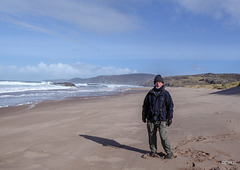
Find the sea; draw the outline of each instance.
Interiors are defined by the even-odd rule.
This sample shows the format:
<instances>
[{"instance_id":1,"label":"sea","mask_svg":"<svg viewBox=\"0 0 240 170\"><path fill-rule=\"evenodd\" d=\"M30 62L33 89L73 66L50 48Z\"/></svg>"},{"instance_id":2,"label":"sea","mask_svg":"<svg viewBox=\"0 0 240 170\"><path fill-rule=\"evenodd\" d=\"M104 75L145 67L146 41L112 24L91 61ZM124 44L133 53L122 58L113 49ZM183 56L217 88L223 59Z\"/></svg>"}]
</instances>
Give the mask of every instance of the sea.
<instances>
[{"instance_id":1,"label":"sea","mask_svg":"<svg viewBox=\"0 0 240 170\"><path fill-rule=\"evenodd\" d=\"M68 98L77 97L84 97L86 98L91 97L102 96L113 95L130 90L132 88L136 88L141 86L124 85L108 84L91 83L87 84L77 84L73 87L68 86L56 85L52 82L44 81L38 81L34 82L26 81L0 81L0 108L12 106L16 106L30 104L35 104L43 101L50 100L64 100Z\"/></svg>"}]
</instances>

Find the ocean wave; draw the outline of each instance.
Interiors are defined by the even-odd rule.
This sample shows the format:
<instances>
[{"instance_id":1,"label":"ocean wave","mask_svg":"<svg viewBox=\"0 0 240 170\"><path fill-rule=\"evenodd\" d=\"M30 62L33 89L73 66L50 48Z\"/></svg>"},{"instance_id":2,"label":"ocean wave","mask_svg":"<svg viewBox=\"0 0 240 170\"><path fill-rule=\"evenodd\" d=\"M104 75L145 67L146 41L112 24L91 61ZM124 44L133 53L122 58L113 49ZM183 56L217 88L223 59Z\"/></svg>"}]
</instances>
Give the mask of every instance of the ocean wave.
<instances>
[{"instance_id":1,"label":"ocean wave","mask_svg":"<svg viewBox=\"0 0 240 170\"><path fill-rule=\"evenodd\" d=\"M38 82L31 82L11 81L0 81L0 108L3 107L22 105L32 103L36 103L47 100L62 100L66 98L73 97L84 97L103 96L110 95L115 93L122 92L134 87L139 87L137 86L122 85L110 84L100 84L96 83L80 84L74 84L77 86L71 87L54 85L50 82L44 82L46 81Z\"/></svg>"},{"instance_id":2,"label":"ocean wave","mask_svg":"<svg viewBox=\"0 0 240 170\"><path fill-rule=\"evenodd\" d=\"M21 86L33 86L46 85L50 85L53 83L51 82L46 81L36 82L31 82L25 81L27 82L21 81L0 81L0 86L3 85L8 85L12 86L16 85Z\"/></svg>"},{"instance_id":3,"label":"ocean wave","mask_svg":"<svg viewBox=\"0 0 240 170\"><path fill-rule=\"evenodd\" d=\"M67 89L73 88L71 87L61 86L57 86L53 84L50 82L43 82L45 81L39 82L29 82L11 81L0 81L0 94L7 93L12 93L21 92L30 91L47 90Z\"/></svg>"}]
</instances>

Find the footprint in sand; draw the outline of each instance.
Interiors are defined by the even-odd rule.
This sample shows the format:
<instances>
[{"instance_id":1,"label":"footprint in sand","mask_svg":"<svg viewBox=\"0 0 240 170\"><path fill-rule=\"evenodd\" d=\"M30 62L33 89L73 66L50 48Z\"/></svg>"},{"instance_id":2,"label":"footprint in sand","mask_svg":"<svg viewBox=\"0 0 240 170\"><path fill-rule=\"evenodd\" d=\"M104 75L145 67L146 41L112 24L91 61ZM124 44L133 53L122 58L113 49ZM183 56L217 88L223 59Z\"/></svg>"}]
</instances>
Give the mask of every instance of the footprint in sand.
<instances>
[{"instance_id":1,"label":"footprint in sand","mask_svg":"<svg viewBox=\"0 0 240 170\"><path fill-rule=\"evenodd\" d=\"M219 141L225 141L237 139L239 138L239 133L237 132L235 132L231 134L222 134L214 136L199 136L192 138L179 141L177 146L173 148L174 151L177 156L182 156L190 158L190 160L194 163L192 164L187 164L191 166L191 168L196 168L196 163L200 163L206 161L213 161L220 164L218 165L221 166L222 166L221 161L217 160L217 157L219 160L219 155L211 155L211 153L205 152L201 150L198 150L194 148L181 149L185 147L186 148L187 143L191 143L195 142L198 146L199 143L215 143ZM233 160L230 155L222 151L218 150L217 149L217 153L221 155L222 157L220 158L224 158L224 156L226 160ZM234 169L236 165L231 165L233 168ZM236 164L238 164L238 161L235 161ZM210 168L213 169L217 169L215 168ZM239 163L240 165L240 160Z\"/></svg>"},{"instance_id":2,"label":"footprint in sand","mask_svg":"<svg viewBox=\"0 0 240 170\"><path fill-rule=\"evenodd\" d=\"M189 148L186 150L179 150L174 153L177 155L181 155L186 157L190 157L196 162L202 162L208 160L212 160L216 157L214 157L209 153L199 150L197 150L193 148Z\"/></svg>"},{"instance_id":3,"label":"footprint in sand","mask_svg":"<svg viewBox=\"0 0 240 170\"><path fill-rule=\"evenodd\" d=\"M174 148L176 149L185 145L191 142L197 142L212 143L216 142L218 140L231 140L235 138L238 138L239 133L235 133L231 134L222 134L214 136L199 136L189 139L183 140L178 142L178 145Z\"/></svg>"}]
</instances>

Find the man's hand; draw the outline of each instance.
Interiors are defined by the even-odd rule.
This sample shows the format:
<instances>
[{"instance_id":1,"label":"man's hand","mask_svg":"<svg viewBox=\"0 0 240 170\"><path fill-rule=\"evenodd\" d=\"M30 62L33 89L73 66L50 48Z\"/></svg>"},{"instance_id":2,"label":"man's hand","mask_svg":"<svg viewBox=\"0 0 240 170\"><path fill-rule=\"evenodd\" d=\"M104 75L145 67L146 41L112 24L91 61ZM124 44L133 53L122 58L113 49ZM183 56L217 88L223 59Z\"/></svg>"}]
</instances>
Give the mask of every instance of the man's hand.
<instances>
[{"instance_id":1,"label":"man's hand","mask_svg":"<svg viewBox=\"0 0 240 170\"><path fill-rule=\"evenodd\" d=\"M167 119L167 126L170 126L172 123L172 119Z\"/></svg>"},{"instance_id":2,"label":"man's hand","mask_svg":"<svg viewBox=\"0 0 240 170\"><path fill-rule=\"evenodd\" d=\"M142 119L142 122L145 123L146 123L146 119Z\"/></svg>"}]
</instances>

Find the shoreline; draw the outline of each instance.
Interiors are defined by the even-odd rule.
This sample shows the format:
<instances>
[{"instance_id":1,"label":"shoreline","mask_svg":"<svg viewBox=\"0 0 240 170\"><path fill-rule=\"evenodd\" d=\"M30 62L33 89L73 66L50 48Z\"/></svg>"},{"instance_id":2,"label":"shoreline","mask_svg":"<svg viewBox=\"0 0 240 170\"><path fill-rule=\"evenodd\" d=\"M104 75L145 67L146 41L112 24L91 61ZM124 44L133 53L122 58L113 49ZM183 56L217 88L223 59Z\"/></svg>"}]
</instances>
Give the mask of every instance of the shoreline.
<instances>
[{"instance_id":1,"label":"shoreline","mask_svg":"<svg viewBox=\"0 0 240 170\"><path fill-rule=\"evenodd\" d=\"M141 92L141 89L144 89L148 87L140 87L138 88L130 88L125 91L116 91L108 92L104 94L100 95L95 95L91 94L88 96L83 96L69 97L65 97L61 99L57 100L58 99L47 99L42 101L36 102L30 102L17 105L11 106L13 105L7 106L1 106L0 108L0 112L2 108L3 109L5 109L6 108L26 106L36 105L43 102L48 102L63 101L82 99L94 98L97 97L95 98L101 97L99 98L106 96L111 96L120 95L126 93L135 92L140 90Z\"/></svg>"},{"instance_id":2,"label":"shoreline","mask_svg":"<svg viewBox=\"0 0 240 170\"><path fill-rule=\"evenodd\" d=\"M68 169L72 170L77 169L109 170L114 169L138 170L157 169L161 167L164 169L190 169L194 168L209 169L213 168L228 169L235 169L240 166L240 157L237 149L240 144L240 129L239 125L240 115L240 100L239 96L211 94L217 90L182 88L166 88L171 94L175 105L173 123L168 129L168 134L175 156L172 160L163 160L158 158L150 159L144 159L140 156L149 152L146 124L141 122L141 110L144 97L151 88L138 89L132 92L120 93L123 95L116 95L86 99L78 98L61 101L45 101L38 104L31 108L28 106L10 107L4 111L0 109L0 148L1 152L0 159L0 169ZM159 140L158 141L158 152L164 153ZM228 161L232 161L235 164L230 165Z\"/></svg>"},{"instance_id":3,"label":"shoreline","mask_svg":"<svg viewBox=\"0 0 240 170\"><path fill-rule=\"evenodd\" d=\"M58 99L53 99L45 100L37 102L30 102L25 104L21 104L13 106L1 106L0 109L0 113L1 115L1 110L4 110L8 108L17 107L29 107L34 106L43 102L55 102L60 101L77 100L88 99L95 98L99 98L107 96L116 96L129 93L145 91L146 89L149 90L153 87L140 87L136 88L130 88L128 89L129 90L117 92L119 91L107 93L103 95L91 95L87 96L71 97L67 97L57 100ZM202 88L188 87L166 87L166 89L169 88L177 88L182 89L180 88L186 89L190 88L191 89L208 90L212 91L213 94L224 94L229 95L227 94L234 95L235 92L238 96L240 93L239 87L231 89L223 89L225 90L219 89ZM227 91L231 90L230 91L230 92Z\"/></svg>"},{"instance_id":4,"label":"shoreline","mask_svg":"<svg viewBox=\"0 0 240 170\"><path fill-rule=\"evenodd\" d=\"M12 106L17 106L22 105L33 104L48 100L64 100L68 98L75 97L100 96L111 95L119 92L128 90L130 88L139 87L141 86L126 85L114 84L78 84L74 87L66 86L53 85L45 82L43 83L33 83L15 82L11 83L13 84L9 83L5 84L4 83L0 84L1 89L0 94L0 108Z\"/></svg>"},{"instance_id":5,"label":"shoreline","mask_svg":"<svg viewBox=\"0 0 240 170\"><path fill-rule=\"evenodd\" d=\"M41 106L55 104L72 102L76 102L84 100L102 99L103 98L110 97L114 97L123 95L145 91L151 88L152 87L142 87L138 88L132 88L129 90L121 92L114 92L114 94L108 94L100 96L95 96L77 97L68 97L58 100L46 100L34 103L17 105L16 106L12 106L0 107L0 118L2 114L7 114L5 113L10 112L21 111L27 109L31 109L35 107L40 105Z\"/></svg>"}]
</instances>

